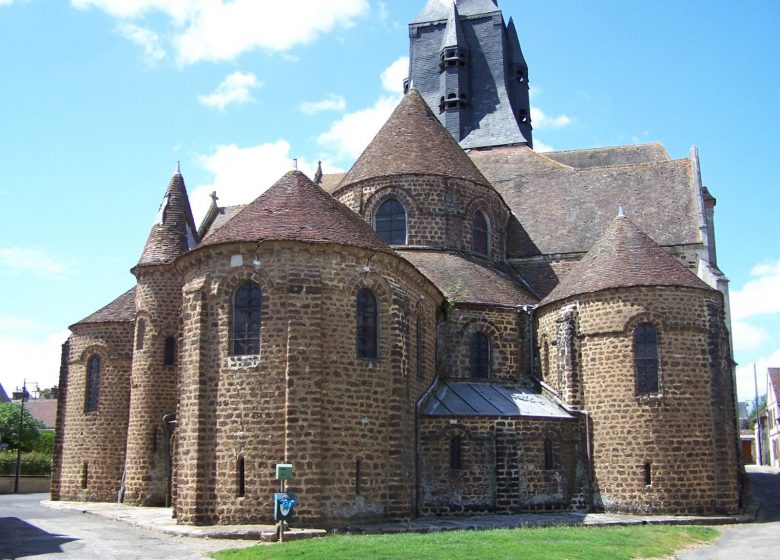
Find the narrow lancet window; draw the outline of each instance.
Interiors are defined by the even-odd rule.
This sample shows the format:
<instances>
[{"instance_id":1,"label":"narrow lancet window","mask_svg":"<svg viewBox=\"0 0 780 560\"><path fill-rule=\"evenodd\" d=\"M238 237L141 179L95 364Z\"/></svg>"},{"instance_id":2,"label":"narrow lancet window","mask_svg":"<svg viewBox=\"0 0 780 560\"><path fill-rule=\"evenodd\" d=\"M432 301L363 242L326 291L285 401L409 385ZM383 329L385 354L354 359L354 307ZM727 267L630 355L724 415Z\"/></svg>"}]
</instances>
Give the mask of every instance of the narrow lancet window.
<instances>
[{"instance_id":1,"label":"narrow lancet window","mask_svg":"<svg viewBox=\"0 0 780 560\"><path fill-rule=\"evenodd\" d=\"M358 357L366 359L378 359L378 309L376 297L370 289L362 288L358 291L356 303L356 348Z\"/></svg>"},{"instance_id":2,"label":"narrow lancet window","mask_svg":"<svg viewBox=\"0 0 780 560\"><path fill-rule=\"evenodd\" d=\"M658 346L658 337L656 329L651 323L644 323L637 326L634 332L634 344L637 394L646 394L657 393L659 390L659 369Z\"/></svg>"},{"instance_id":3,"label":"narrow lancet window","mask_svg":"<svg viewBox=\"0 0 780 560\"><path fill-rule=\"evenodd\" d=\"M487 379L490 375L490 343L487 335L481 332L474 332L470 339L469 357L470 365L470 374L472 378L481 379Z\"/></svg>"},{"instance_id":4,"label":"narrow lancet window","mask_svg":"<svg viewBox=\"0 0 780 560\"><path fill-rule=\"evenodd\" d=\"M88 360L87 367L86 390L84 412L94 412L98 410L101 367L101 360L99 356L94 355Z\"/></svg>"},{"instance_id":5,"label":"narrow lancet window","mask_svg":"<svg viewBox=\"0 0 780 560\"><path fill-rule=\"evenodd\" d=\"M450 439L450 468L453 470L458 470L462 469L462 437L458 435L454 436Z\"/></svg>"},{"instance_id":6,"label":"narrow lancet window","mask_svg":"<svg viewBox=\"0 0 780 560\"><path fill-rule=\"evenodd\" d=\"M262 293L260 287L252 282L246 282L239 287L234 294L233 305L231 348L231 355L258 355L260 347L260 335L262 300Z\"/></svg>"},{"instance_id":7,"label":"narrow lancet window","mask_svg":"<svg viewBox=\"0 0 780 560\"><path fill-rule=\"evenodd\" d=\"M482 212L477 211L474 216L472 226L472 247L474 252L486 256L489 254L489 229L487 220Z\"/></svg>"},{"instance_id":8,"label":"narrow lancet window","mask_svg":"<svg viewBox=\"0 0 780 560\"><path fill-rule=\"evenodd\" d=\"M164 366L174 366L176 361L176 341L175 337L168 337L165 339L164 358Z\"/></svg>"}]
</instances>

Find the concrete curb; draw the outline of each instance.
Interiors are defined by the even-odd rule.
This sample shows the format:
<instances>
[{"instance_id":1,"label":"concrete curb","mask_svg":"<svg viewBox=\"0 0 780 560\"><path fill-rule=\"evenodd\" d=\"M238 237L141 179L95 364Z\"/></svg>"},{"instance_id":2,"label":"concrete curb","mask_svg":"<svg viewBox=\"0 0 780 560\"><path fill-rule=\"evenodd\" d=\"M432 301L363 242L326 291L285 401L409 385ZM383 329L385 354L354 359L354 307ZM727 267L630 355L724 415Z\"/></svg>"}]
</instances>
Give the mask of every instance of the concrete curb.
<instances>
[{"instance_id":1,"label":"concrete curb","mask_svg":"<svg viewBox=\"0 0 780 560\"><path fill-rule=\"evenodd\" d=\"M722 525L744 523L754 521L759 508L758 502L751 502L743 515L733 516L648 516L609 514L580 514L572 513L540 514L492 515L461 517L443 517L421 518L400 522L358 524L334 531L319 529L290 529L285 532L285 539L290 541L325 536L330 533L365 534L428 533L462 530L481 530L559 526L620 526L643 525ZM98 515L138 527L177 536L216 539L241 539L276 543L278 536L274 525L225 525L201 526L177 525L171 514L171 508L149 508L110 503L72 502L53 502L45 499L41 504L52 509L69 510Z\"/></svg>"}]
</instances>

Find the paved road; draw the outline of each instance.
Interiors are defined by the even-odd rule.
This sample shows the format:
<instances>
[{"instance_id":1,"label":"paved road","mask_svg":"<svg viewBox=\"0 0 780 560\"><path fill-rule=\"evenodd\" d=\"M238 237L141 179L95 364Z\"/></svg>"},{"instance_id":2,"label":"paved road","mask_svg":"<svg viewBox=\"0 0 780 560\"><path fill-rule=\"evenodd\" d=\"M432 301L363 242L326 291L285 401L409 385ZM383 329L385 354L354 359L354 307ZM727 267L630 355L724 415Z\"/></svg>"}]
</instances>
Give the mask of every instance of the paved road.
<instances>
[{"instance_id":1,"label":"paved road","mask_svg":"<svg viewBox=\"0 0 780 560\"><path fill-rule=\"evenodd\" d=\"M40 505L40 501L48 498L47 494L30 494L26 495L0 495L0 559L34 558L39 559L74 559L129 560L133 559L156 560L189 560L206 557L205 552L254 544L250 541L223 540L172 536L131 526L125 523L90 514L46 508Z\"/></svg>"},{"instance_id":2,"label":"paved road","mask_svg":"<svg viewBox=\"0 0 780 560\"><path fill-rule=\"evenodd\" d=\"M721 527L722 536L717 539L713 545L692 550L677 556L677 560L767 560L780 558L780 472L775 469L748 466L748 472L750 476L753 498L761 503L756 523Z\"/></svg>"}]
</instances>

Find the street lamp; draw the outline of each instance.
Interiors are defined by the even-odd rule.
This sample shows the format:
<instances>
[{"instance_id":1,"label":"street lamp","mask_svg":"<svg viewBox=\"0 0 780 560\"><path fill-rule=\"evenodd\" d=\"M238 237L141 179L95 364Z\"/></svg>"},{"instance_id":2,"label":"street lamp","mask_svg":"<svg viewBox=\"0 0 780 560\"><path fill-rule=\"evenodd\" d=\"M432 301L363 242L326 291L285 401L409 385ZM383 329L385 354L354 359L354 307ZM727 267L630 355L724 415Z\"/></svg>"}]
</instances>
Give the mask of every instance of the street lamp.
<instances>
[{"instance_id":1,"label":"street lamp","mask_svg":"<svg viewBox=\"0 0 780 560\"><path fill-rule=\"evenodd\" d=\"M17 460L15 478L14 493L19 493L19 488L21 472L21 462L22 442L24 403L28 395L26 388L26 378L23 383L23 386L21 394L21 401L19 425L18 439Z\"/></svg>"}]
</instances>

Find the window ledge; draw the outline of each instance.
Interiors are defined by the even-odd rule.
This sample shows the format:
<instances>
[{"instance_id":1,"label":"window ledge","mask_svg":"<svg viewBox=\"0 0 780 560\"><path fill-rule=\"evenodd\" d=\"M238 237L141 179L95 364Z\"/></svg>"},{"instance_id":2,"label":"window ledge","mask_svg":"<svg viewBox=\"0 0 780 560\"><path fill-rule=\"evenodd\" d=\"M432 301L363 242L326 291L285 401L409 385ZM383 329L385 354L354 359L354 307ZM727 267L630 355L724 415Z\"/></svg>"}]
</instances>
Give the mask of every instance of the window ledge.
<instances>
[{"instance_id":1,"label":"window ledge","mask_svg":"<svg viewBox=\"0 0 780 560\"><path fill-rule=\"evenodd\" d=\"M260 364L260 355L244 355L240 356L228 356L226 365L228 369L246 369L257 368Z\"/></svg>"},{"instance_id":2,"label":"window ledge","mask_svg":"<svg viewBox=\"0 0 780 560\"><path fill-rule=\"evenodd\" d=\"M663 394L659 392L659 393L639 394L635 396L637 404L660 404L664 399Z\"/></svg>"}]
</instances>

